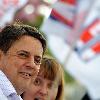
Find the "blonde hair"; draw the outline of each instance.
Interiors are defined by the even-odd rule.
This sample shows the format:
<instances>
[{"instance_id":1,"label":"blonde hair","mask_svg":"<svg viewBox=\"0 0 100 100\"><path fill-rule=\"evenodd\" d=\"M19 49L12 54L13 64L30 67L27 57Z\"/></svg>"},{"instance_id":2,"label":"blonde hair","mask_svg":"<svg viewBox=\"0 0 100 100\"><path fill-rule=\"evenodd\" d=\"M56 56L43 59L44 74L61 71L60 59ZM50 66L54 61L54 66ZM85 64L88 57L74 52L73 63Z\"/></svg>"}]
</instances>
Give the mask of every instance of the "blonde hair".
<instances>
[{"instance_id":1,"label":"blonde hair","mask_svg":"<svg viewBox=\"0 0 100 100\"><path fill-rule=\"evenodd\" d=\"M45 78L53 81L57 80L58 84L58 90L56 98L56 100L63 100L63 96L64 86L64 81L63 70L61 66L55 59L48 57L44 57L42 61L42 65L41 63L39 74L43 76Z\"/></svg>"}]
</instances>

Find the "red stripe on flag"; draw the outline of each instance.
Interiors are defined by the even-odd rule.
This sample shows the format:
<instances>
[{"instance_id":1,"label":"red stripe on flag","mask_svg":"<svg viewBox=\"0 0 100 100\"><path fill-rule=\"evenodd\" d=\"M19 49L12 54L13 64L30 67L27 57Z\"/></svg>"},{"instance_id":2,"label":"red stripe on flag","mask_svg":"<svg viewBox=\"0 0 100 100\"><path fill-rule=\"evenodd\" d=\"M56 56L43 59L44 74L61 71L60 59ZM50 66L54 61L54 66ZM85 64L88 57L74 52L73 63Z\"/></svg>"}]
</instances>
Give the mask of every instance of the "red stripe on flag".
<instances>
[{"instance_id":1,"label":"red stripe on flag","mask_svg":"<svg viewBox=\"0 0 100 100\"><path fill-rule=\"evenodd\" d=\"M92 48L94 52L95 51L96 53L100 53L100 43L96 43Z\"/></svg>"},{"instance_id":2,"label":"red stripe on flag","mask_svg":"<svg viewBox=\"0 0 100 100\"><path fill-rule=\"evenodd\" d=\"M68 3L72 5L75 5L76 4L76 0L60 0L61 2Z\"/></svg>"},{"instance_id":3,"label":"red stripe on flag","mask_svg":"<svg viewBox=\"0 0 100 100\"><path fill-rule=\"evenodd\" d=\"M84 31L81 36L81 40L85 43L89 41L89 40L93 38L93 37L88 31Z\"/></svg>"},{"instance_id":4,"label":"red stripe on flag","mask_svg":"<svg viewBox=\"0 0 100 100\"><path fill-rule=\"evenodd\" d=\"M100 29L97 29L96 27L100 22L100 20L96 20L85 30L84 31L81 36L80 39L85 43L92 39L94 37L99 33ZM91 31L92 30L94 31Z\"/></svg>"},{"instance_id":5,"label":"red stripe on flag","mask_svg":"<svg viewBox=\"0 0 100 100\"><path fill-rule=\"evenodd\" d=\"M52 10L51 15L52 15L57 19L63 23L72 27L73 26L73 22L65 18L63 17L65 16L63 16L53 9Z\"/></svg>"}]
</instances>

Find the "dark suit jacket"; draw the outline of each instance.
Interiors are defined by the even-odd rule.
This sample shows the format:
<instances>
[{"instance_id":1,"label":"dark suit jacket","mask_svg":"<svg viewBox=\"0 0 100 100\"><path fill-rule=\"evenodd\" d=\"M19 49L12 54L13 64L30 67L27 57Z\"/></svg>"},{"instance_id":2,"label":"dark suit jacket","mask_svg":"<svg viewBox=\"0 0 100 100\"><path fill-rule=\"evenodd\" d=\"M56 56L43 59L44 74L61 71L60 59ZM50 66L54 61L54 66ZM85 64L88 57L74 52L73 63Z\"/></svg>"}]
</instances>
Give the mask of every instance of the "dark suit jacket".
<instances>
[{"instance_id":1,"label":"dark suit jacket","mask_svg":"<svg viewBox=\"0 0 100 100\"><path fill-rule=\"evenodd\" d=\"M88 94L89 93L86 93L81 100L91 100Z\"/></svg>"}]
</instances>

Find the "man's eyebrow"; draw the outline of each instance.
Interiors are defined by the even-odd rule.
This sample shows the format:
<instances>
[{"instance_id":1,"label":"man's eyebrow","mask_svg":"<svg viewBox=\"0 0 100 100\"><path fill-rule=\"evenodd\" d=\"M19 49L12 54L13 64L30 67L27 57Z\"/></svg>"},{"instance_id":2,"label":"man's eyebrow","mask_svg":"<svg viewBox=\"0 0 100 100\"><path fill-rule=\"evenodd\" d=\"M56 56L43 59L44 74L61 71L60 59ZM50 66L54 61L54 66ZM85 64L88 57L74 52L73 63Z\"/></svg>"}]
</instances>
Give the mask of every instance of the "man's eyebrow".
<instances>
[{"instance_id":1,"label":"man's eyebrow","mask_svg":"<svg viewBox=\"0 0 100 100\"><path fill-rule=\"evenodd\" d=\"M22 52L26 54L31 55L31 53L25 50L20 50L18 51L17 52L17 53L21 53ZM35 54L35 58L43 59L42 58L42 56L36 55Z\"/></svg>"},{"instance_id":2,"label":"man's eyebrow","mask_svg":"<svg viewBox=\"0 0 100 100\"><path fill-rule=\"evenodd\" d=\"M24 50L19 50L21 51L17 51L17 53L21 53L22 52L27 54L31 54L29 52Z\"/></svg>"}]
</instances>

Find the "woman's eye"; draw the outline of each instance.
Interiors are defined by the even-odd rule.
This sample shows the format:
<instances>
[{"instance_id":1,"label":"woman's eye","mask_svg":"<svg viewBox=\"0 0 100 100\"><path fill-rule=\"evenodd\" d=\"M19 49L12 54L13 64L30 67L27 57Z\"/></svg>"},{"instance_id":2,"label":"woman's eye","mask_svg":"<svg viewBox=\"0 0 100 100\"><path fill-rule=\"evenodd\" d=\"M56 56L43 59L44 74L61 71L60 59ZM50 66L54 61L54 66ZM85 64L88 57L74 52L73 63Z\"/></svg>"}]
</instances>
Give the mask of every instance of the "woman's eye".
<instances>
[{"instance_id":1,"label":"woman's eye","mask_svg":"<svg viewBox=\"0 0 100 100\"><path fill-rule=\"evenodd\" d=\"M41 84L41 80L39 79L37 79L34 81L34 85L39 86Z\"/></svg>"}]
</instances>

